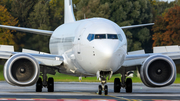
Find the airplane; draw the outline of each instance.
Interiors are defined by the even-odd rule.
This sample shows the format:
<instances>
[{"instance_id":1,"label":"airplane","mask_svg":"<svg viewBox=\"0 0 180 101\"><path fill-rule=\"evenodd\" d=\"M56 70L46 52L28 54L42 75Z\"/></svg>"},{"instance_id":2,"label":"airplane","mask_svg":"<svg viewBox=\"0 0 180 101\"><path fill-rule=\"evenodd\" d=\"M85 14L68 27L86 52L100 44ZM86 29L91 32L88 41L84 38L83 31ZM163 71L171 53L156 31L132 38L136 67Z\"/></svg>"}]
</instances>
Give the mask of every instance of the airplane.
<instances>
[{"instance_id":1,"label":"airplane","mask_svg":"<svg viewBox=\"0 0 180 101\"><path fill-rule=\"evenodd\" d=\"M50 77L48 78L47 74L55 75L57 70L60 73L62 73L79 77L90 77L95 76L101 81L101 85L98 86L98 93L100 96L103 92L106 96L108 93L108 86L106 85L107 79L111 79L113 74L121 74L121 77L115 78L114 83L114 92L119 94L121 88L125 88L127 93L132 93L132 79L126 77L132 72L129 72L138 69L142 81L146 86L151 87L162 87L170 85L175 81L176 77L176 67L175 63L180 59L178 53L171 52L165 53L155 53L149 54L131 55L127 54L127 39L123 30L124 29L134 28L153 25L154 23L145 24L128 26L120 27L114 22L104 18L92 18L76 21L73 11L72 0L64 0L65 10L64 24L63 24L58 27L53 31L44 30L28 28L12 26L4 25L0 25L1 28L5 28L24 32L37 34L51 36L49 44L50 54L41 54L18 52L0 51L0 58L6 60L4 67L4 77L6 81L10 84L14 86L21 86L19 87L30 86L36 84L36 92L42 92L43 87L47 88L48 92L54 92L54 79Z\"/></svg>"}]
</instances>

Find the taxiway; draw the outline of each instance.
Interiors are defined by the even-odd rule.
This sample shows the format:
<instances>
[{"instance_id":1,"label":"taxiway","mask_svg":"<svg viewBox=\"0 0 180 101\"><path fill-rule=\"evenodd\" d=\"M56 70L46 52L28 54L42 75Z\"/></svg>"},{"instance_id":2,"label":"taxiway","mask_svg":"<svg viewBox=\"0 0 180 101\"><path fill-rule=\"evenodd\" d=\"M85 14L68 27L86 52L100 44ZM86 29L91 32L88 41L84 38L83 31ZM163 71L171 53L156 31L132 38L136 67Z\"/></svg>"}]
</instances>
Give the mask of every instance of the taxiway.
<instances>
[{"instance_id":1,"label":"taxiway","mask_svg":"<svg viewBox=\"0 0 180 101\"><path fill-rule=\"evenodd\" d=\"M173 84L173 85L161 88L150 88L145 86L141 83L134 83L133 86L133 92L131 93L125 93L125 89L121 89L121 93L114 93L113 90L113 83L109 83L107 84L108 86L109 94L106 96L102 95L98 95L97 93L98 85L101 83L97 83L77 82L55 82L55 92L51 93L47 92L47 88L43 88L43 92L39 93L35 92L35 85L30 87L20 87L12 86L5 82L6 81L1 81L0 84L0 100L11 99L37 99L66 99L75 100L77 101L77 99L80 101L81 99L100 100L98 99L105 100L115 100L120 101L118 100L129 101L134 101L139 100L143 101L162 100L180 100L180 84Z\"/></svg>"}]
</instances>

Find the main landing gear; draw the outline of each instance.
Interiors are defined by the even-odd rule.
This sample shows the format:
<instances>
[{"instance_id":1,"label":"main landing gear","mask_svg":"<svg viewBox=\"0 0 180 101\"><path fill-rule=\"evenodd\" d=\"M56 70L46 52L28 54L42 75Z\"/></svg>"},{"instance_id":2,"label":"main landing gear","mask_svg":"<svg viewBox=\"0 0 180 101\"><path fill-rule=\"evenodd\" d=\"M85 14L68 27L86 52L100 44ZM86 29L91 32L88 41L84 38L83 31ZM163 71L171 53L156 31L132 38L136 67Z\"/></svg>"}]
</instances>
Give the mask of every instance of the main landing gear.
<instances>
[{"instance_id":1,"label":"main landing gear","mask_svg":"<svg viewBox=\"0 0 180 101\"><path fill-rule=\"evenodd\" d=\"M36 92L42 92L42 88L44 87L48 89L46 90L49 92L54 92L54 79L51 77L50 76L47 81L47 78L47 74L50 74L55 75L55 70L53 69L48 69L48 67L41 67L40 71L41 69L41 73L42 79L40 76L36 84Z\"/></svg>"},{"instance_id":2,"label":"main landing gear","mask_svg":"<svg viewBox=\"0 0 180 101\"><path fill-rule=\"evenodd\" d=\"M120 93L121 88L125 88L126 89L126 93L132 93L132 79L131 78L127 78L127 80L125 75L122 75L122 79L121 77L122 82L121 83L119 78L115 78L114 83L114 92L116 93ZM126 82L125 80L126 78Z\"/></svg>"},{"instance_id":3,"label":"main landing gear","mask_svg":"<svg viewBox=\"0 0 180 101\"><path fill-rule=\"evenodd\" d=\"M47 87L48 92L54 92L54 79L50 77L49 79L48 77L47 85L43 85L42 80L40 77L39 78L36 84L36 92L42 92L42 88L45 87Z\"/></svg>"}]
</instances>

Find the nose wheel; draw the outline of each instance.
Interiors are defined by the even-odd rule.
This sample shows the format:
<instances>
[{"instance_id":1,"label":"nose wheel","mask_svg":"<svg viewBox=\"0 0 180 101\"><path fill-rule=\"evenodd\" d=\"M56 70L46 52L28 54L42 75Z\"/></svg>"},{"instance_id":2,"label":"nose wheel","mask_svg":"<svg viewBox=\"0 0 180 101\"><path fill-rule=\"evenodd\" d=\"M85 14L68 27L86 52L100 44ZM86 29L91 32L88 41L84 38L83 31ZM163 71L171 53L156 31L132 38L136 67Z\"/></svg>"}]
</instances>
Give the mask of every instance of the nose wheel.
<instances>
[{"instance_id":1,"label":"nose wheel","mask_svg":"<svg viewBox=\"0 0 180 101\"><path fill-rule=\"evenodd\" d=\"M105 85L104 90L104 94L107 95L108 95L108 87L109 86Z\"/></svg>"},{"instance_id":2,"label":"nose wheel","mask_svg":"<svg viewBox=\"0 0 180 101\"><path fill-rule=\"evenodd\" d=\"M104 84L106 84L106 78L102 77L101 77L101 84L103 85L99 85L98 90L98 94L101 95L102 93L103 91L104 93L104 95L108 95L108 86Z\"/></svg>"},{"instance_id":3,"label":"nose wheel","mask_svg":"<svg viewBox=\"0 0 180 101\"><path fill-rule=\"evenodd\" d=\"M104 95L108 95L108 86L106 84L103 88L102 85L99 85L98 90L98 94L101 95L102 95L103 90L104 91Z\"/></svg>"},{"instance_id":4,"label":"nose wheel","mask_svg":"<svg viewBox=\"0 0 180 101\"><path fill-rule=\"evenodd\" d=\"M99 85L98 90L98 94L101 95L102 93L102 87L103 86Z\"/></svg>"}]
</instances>

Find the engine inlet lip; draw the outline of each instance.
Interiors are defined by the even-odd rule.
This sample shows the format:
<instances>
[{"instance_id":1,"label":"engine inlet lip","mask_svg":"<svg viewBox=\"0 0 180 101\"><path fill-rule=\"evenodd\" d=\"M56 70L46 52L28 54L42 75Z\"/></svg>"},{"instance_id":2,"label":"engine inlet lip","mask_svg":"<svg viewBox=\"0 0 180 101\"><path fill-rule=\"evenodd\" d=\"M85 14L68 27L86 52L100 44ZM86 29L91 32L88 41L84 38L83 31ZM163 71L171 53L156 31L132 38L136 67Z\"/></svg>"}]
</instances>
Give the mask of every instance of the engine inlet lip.
<instances>
[{"instance_id":1,"label":"engine inlet lip","mask_svg":"<svg viewBox=\"0 0 180 101\"><path fill-rule=\"evenodd\" d=\"M170 59L170 58L166 56L158 55L158 56L154 58L155 57L150 57L149 60L150 58L150 62L147 63L149 64L145 64L147 68L148 66L149 68L149 65L153 62L157 60L163 60L167 62L168 62L171 67L172 71L171 70L171 74L175 73L173 72L175 71L173 67L175 66L175 65L171 63L175 63L171 60L173 59ZM151 84L159 86L162 86L168 84L172 81L173 77L174 76L171 75L169 79L167 81L169 82L157 83L155 82L150 79L149 75L146 76L147 78L151 83ZM147 71L145 71L147 75L148 73L148 69L144 69Z\"/></svg>"},{"instance_id":2,"label":"engine inlet lip","mask_svg":"<svg viewBox=\"0 0 180 101\"><path fill-rule=\"evenodd\" d=\"M39 71L38 68L39 70L39 65L36 60L35 58L28 54L18 53L20 54L17 54L13 55L9 61L13 61L7 66L10 67L7 72L9 73L9 78L8 76L9 80L9 81L14 82L15 85L21 85L19 86L28 85L32 83L34 79L37 79L35 78L39 75ZM35 70L35 73L33 74L35 74L32 78L32 79L27 82L20 82L15 79L14 78L11 73L11 68L12 70L11 66L12 68L13 63L20 59L22 59L23 58L28 60L31 61L34 66Z\"/></svg>"}]
</instances>

